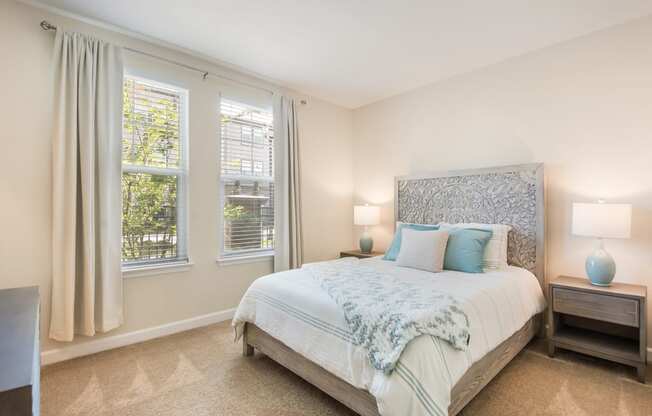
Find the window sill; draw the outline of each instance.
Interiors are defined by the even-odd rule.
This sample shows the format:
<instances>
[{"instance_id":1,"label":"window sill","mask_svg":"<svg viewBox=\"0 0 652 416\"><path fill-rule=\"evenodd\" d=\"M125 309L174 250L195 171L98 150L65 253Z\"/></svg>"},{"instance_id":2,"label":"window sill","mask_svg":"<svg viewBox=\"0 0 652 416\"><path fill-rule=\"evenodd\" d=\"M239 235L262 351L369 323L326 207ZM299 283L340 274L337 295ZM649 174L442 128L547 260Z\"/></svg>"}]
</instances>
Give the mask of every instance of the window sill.
<instances>
[{"instance_id":1,"label":"window sill","mask_svg":"<svg viewBox=\"0 0 652 416\"><path fill-rule=\"evenodd\" d=\"M123 278L133 278L157 275L189 271L194 264L188 261L189 262L179 262L164 264L159 264L135 267L128 267L122 268L122 274Z\"/></svg>"},{"instance_id":2,"label":"window sill","mask_svg":"<svg viewBox=\"0 0 652 416\"><path fill-rule=\"evenodd\" d=\"M273 252L266 252L264 253L223 257L219 257L216 261L219 266L226 266L240 264L252 263L261 262L265 262L273 260L274 254Z\"/></svg>"}]
</instances>

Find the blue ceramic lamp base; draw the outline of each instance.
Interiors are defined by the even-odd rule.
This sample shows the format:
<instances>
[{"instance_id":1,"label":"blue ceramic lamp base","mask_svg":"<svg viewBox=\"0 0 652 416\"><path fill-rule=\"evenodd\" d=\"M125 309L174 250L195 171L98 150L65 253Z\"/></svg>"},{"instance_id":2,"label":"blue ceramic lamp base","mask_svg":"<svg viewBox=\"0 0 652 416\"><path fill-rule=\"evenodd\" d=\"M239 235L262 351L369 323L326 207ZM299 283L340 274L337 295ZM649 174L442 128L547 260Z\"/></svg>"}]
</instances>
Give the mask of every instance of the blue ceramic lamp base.
<instances>
[{"instance_id":1,"label":"blue ceramic lamp base","mask_svg":"<svg viewBox=\"0 0 652 416\"><path fill-rule=\"evenodd\" d=\"M359 241L361 254L362 253L367 254L371 253L373 246L373 241L371 237L366 230L365 231L362 235Z\"/></svg>"},{"instance_id":2,"label":"blue ceramic lamp base","mask_svg":"<svg viewBox=\"0 0 652 416\"><path fill-rule=\"evenodd\" d=\"M591 283L598 286L610 286L611 283L615 275L616 269L616 265L613 257L605 250L601 240L599 247L588 257L587 257L585 265L587 274Z\"/></svg>"}]
</instances>

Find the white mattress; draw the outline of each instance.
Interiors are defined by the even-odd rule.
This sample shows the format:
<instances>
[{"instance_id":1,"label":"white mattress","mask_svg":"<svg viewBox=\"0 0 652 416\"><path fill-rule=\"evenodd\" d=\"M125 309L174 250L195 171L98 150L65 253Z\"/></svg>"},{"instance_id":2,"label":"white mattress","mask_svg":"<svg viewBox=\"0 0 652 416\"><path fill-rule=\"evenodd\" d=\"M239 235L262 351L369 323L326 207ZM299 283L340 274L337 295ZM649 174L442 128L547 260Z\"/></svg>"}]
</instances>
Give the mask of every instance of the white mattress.
<instances>
[{"instance_id":1,"label":"white mattress","mask_svg":"<svg viewBox=\"0 0 652 416\"><path fill-rule=\"evenodd\" d=\"M410 342L404 351L394 372L390 376L375 370L370 364L364 349L353 345L344 317L333 300L320 287L307 271L300 269L273 274L257 279L248 290L243 298L233 321L239 336L244 322L253 323L300 354L353 385L367 390L377 399L380 414L386 416L403 415L447 415L451 389L470 366L516 332L533 316L545 310L545 299L536 277L524 268L510 267L503 271L475 274L447 271L435 274L396 266L394 262L374 258L364 260L368 265L381 268L396 267L403 278L409 279L428 274L440 284L438 289L448 292L460 301L470 323L470 344L466 351L455 350L447 342L431 336L421 336Z\"/></svg>"}]
</instances>

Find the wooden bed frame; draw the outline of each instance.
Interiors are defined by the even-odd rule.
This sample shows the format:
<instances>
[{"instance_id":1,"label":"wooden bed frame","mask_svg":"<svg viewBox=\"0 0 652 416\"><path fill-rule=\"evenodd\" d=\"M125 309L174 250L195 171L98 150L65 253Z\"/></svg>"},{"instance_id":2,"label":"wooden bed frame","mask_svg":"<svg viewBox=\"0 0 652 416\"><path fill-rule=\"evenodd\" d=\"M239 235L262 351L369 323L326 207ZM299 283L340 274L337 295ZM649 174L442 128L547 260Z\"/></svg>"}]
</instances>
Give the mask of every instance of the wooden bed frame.
<instances>
[{"instance_id":1,"label":"wooden bed frame","mask_svg":"<svg viewBox=\"0 0 652 416\"><path fill-rule=\"evenodd\" d=\"M254 353L254 348L291 371L362 416L379 416L376 399L366 390L359 389L341 379L294 351L278 340L251 323L246 323L243 341L243 355L251 357ZM517 355L539 331L541 327L542 313L534 317L513 335L470 367L464 375L454 386L451 393L451 403L448 410L450 416L456 415Z\"/></svg>"},{"instance_id":2,"label":"wooden bed frame","mask_svg":"<svg viewBox=\"0 0 652 416\"><path fill-rule=\"evenodd\" d=\"M544 289L544 247L544 180L542 163L450 172L395 178L395 216L397 221L426 223L455 222L508 223L504 220L511 217L499 200L510 197L513 205L526 207L513 220L513 231L510 235L508 262L532 270ZM379 416L376 399L368 392L357 388L294 351L280 341L251 323L246 323L243 333L243 355L252 356L255 348L362 416ZM542 333L543 312L532 318L514 334L470 367L452 389L448 413L452 416L456 415L526 346L535 335ZM491 186L501 180L500 192L512 194L492 194ZM415 202L414 194L427 196L425 203ZM510 190L505 191L504 183L511 182ZM443 198L456 199L452 203Z\"/></svg>"}]
</instances>

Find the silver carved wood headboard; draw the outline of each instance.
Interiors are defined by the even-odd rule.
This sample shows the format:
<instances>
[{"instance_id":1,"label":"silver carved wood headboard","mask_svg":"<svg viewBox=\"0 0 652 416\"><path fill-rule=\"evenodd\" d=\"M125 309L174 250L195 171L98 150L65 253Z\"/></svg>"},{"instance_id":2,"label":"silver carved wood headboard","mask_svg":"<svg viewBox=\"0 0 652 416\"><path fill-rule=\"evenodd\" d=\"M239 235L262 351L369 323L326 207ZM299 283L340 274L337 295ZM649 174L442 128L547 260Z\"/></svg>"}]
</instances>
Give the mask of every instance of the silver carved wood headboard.
<instances>
[{"instance_id":1,"label":"silver carved wood headboard","mask_svg":"<svg viewBox=\"0 0 652 416\"><path fill-rule=\"evenodd\" d=\"M395 177L395 221L427 224L472 222L494 224L506 224L512 227L508 240L508 263L528 269L536 275L542 286L544 285L544 231L544 171L542 163L445 172L433 174Z\"/></svg>"}]
</instances>

